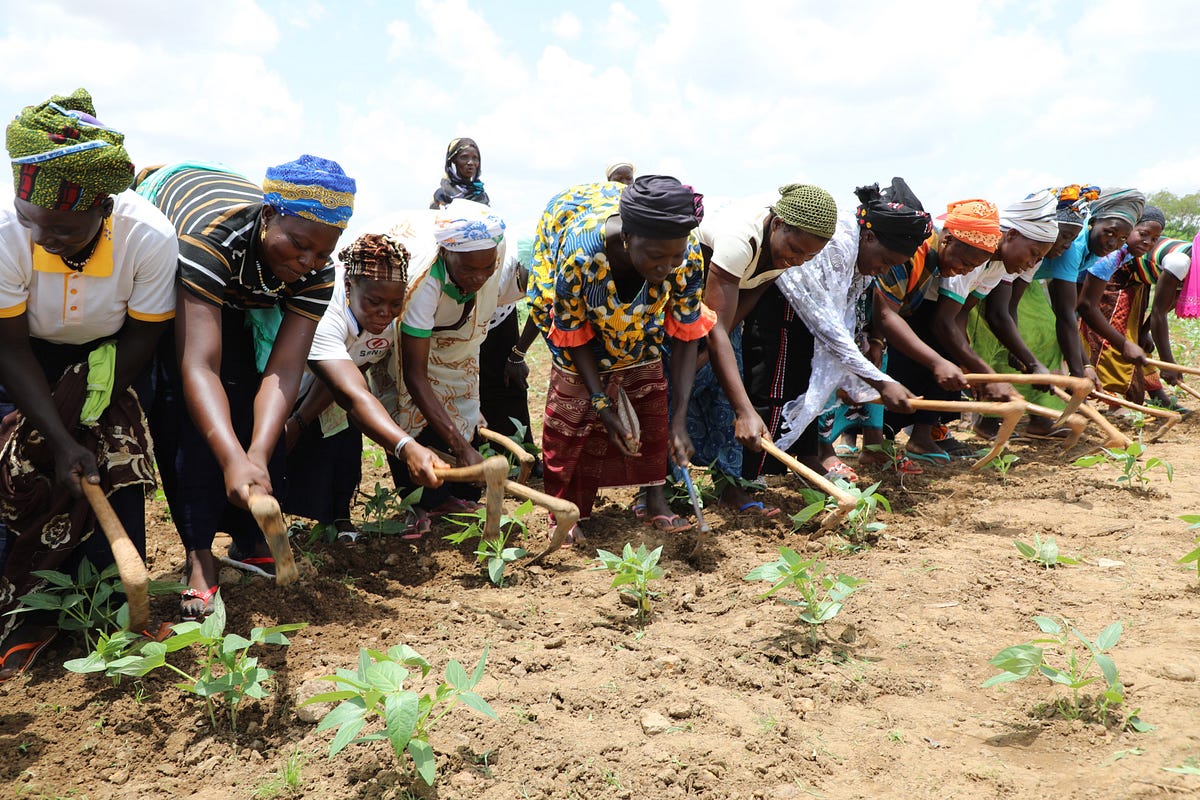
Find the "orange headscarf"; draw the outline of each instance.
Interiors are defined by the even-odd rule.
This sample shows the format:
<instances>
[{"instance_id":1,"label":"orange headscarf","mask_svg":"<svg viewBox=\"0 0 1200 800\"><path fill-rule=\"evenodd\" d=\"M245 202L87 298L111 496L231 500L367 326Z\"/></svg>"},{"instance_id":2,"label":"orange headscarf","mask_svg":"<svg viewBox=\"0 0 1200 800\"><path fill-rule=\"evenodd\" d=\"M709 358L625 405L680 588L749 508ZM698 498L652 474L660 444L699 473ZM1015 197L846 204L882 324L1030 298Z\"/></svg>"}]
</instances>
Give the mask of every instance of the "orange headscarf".
<instances>
[{"instance_id":1,"label":"orange headscarf","mask_svg":"<svg viewBox=\"0 0 1200 800\"><path fill-rule=\"evenodd\" d=\"M982 199L969 199L949 203L944 219L944 230L965 243L990 253L995 251L1001 239L1002 234L997 206Z\"/></svg>"}]
</instances>

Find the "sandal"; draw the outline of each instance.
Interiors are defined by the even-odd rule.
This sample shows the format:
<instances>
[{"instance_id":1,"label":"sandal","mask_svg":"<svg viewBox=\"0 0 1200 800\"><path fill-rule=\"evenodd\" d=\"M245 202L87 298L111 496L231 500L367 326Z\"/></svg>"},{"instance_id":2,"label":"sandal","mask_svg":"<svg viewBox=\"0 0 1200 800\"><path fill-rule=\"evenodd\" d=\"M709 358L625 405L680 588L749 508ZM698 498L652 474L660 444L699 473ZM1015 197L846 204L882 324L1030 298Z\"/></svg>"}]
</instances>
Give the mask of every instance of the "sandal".
<instances>
[{"instance_id":1,"label":"sandal","mask_svg":"<svg viewBox=\"0 0 1200 800\"><path fill-rule=\"evenodd\" d=\"M400 538L407 541L414 541L419 540L431 531L432 525L432 521L429 514L418 508L413 507L408 510L408 523L401 533Z\"/></svg>"},{"instance_id":2,"label":"sandal","mask_svg":"<svg viewBox=\"0 0 1200 800\"><path fill-rule=\"evenodd\" d=\"M467 513L473 513L483 508L483 505L477 502L452 496L434 509L426 511L427 515L432 518L438 518L452 514Z\"/></svg>"},{"instance_id":3,"label":"sandal","mask_svg":"<svg viewBox=\"0 0 1200 800\"><path fill-rule=\"evenodd\" d=\"M337 542L346 545L352 545L358 541L361 535L360 531L353 529L348 529L350 530L338 531L336 538Z\"/></svg>"},{"instance_id":4,"label":"sandal","mask_svg":"<svg viewBox=\"0 0 1200 800\"><path fill-rule=\"evenodd\" d=\"M737 508L737 512L745 512L753 509L764 517L771 518L781 514L781 509L777 507L773 507L768 509L762 501L751 500Z\"/></svg>"},{"instance_id":5,"label":"sandal","mask_svg":"<svg viewBox=\"0 0 1200 800\"><path fill-rule=\"evenodd\" d=\"M841 459L852 459L857 458L860 454L859 448L855 446L842 443L834 446L834 451L836 456Z\"/></svg>"},{"instance_id":6,"label":"sandal","mask_svg":"<svg viewBox=\"0 0 1200 800\"><path fill-rule=\"evenodd\" d=\"M18 654L24 654L24 660L11 674L5 677L0 677L0 682L8 681L25 673L34 663L36 659L45 648L55 640L58 631L54 630L44 640L26 642L15 645L7 650L0 658L0 669L8 669L13 668L8 664L8 660Z\"/></svg>"},{"instance_id":7,"label":"sandal","mask_svg":"<svg viewBox=\"0 0 1200 800\"><path fill-rule=\"evenodd\" d=\"M836 478L842 479L850 483L858 483L859 477L855 471L836 456L832 456L821 463L826 472L825 476L827 480L832 480Z\"/></svg>"},{"instance_id":8,"label":"sandal","mask_svg":"<svg viewBox=\"0 0 1200 800\"><path fill-rule=\"evenodd\" d=\"M950 455L944 452L936 451L925 453L913 451L906 451L906 457L914 461L918 461L933 464L940 464L949 463L951 459Z\"/></svg>"},{"instance_id":9,"label":"sandal","mask_svg":"<svg viewBox=\"0 0 1200 800\"><path fill-rule=\"evenodd\" d=\"M976 448L951 436L948 436L940 440L935 440L942 449L944 451L953 458L961 458L972 457L976 450Z\"/></svg>"},{"instance_id":10,"label":"sandal","mask_svg":"<svg viewBox=\"0 0 1200 800\"><path fill-rule=\"evenodd\" d=\"M896 472L901 475L918 475L923 474L924 470L907 456L900 456L895 463Z\"/></svg>"},{"instance_id":11,"label":"sandal","mask_svg":"<svg viewBox=\"0 0 1200 800\"><path fill-rule=\"evenodd\" d=\"M645 516L645 512L643 511L642 523L661 532L682 532L692 529L693 523L673 513L663 514L650 517Z\"/></svg>"},{"instance_id":12,"label":"sandal","mask_svg":"<svg viewBox=\"0 0 1200 800\"><path fill-rule=\"evenodd\" d=\"M204 591L188 588L181 592L180 612L182 621L201 622L206 617L212 614L214 609L213 600L219 590L219 585L215 585ZM199 606L194 605L198 600Z\"/></svg>"},{"instance_id":13,"label":"sandal","mask_svg":"<svg viewBox=\"0 0 1200 800\"><path fill-rule=\"evenodd\" d=\"M561 544L560 549L571 549L577 544L586 544L587 540L577 522L568 532L564 542ZM553 533L552 531L547 538L552 539Z\"/></svg>"},{"instance_id":14,"label":"sandal","mask_svg":"<svg viewBox=\"0 0 1200 800\"><path fill-rule=\"evenodd\" d=\"M268 556L258 556L242 557L231 545L227 556L219 558L219 562L243 571L262 577L272 578L276 577L274 557Z\"/></svg>"}]
</instances>

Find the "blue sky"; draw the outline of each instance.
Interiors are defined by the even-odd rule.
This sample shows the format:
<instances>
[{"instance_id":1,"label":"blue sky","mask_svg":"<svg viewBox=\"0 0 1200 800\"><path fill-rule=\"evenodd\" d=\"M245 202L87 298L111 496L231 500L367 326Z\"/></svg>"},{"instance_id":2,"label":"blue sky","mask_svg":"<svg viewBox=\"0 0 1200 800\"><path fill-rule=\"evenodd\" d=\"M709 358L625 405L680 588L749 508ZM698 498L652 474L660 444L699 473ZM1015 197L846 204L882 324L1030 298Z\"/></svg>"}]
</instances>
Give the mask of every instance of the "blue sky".
<instances>
[{"instance_id":1,"label":"blue sky","mask_svg":"<svg viewBox=\"0 0 1200 800\"><path fill-rule=\"evenodd\" d=\"M360 182L353 232L384 226L394 211L428 205L449 139L468 134L481 143L484 180L495 205L520 234L529 231L549 196L573 183L599 178L607 160L628 157L643 171L675 174L710 197L710 207L730 198L764 194L794 179L821 184L850 207L853 186L902 174L932 211L955 199L981 196L1003 204L1045 185L1082 181L1186 192L1200 188L1200 111L1193 102L1200 57L1186 0L1074 3L950 0L915 3L739 2L716 0L574 4L432 0L361 2L207 0L201 4L121 0L100 3L0 0L0 114L82 85L93 91L101 120L124 131L138 165L189 158L220 160L258 179L267 166L309 152L336 159Z\"/></svg>"}]
</instances>

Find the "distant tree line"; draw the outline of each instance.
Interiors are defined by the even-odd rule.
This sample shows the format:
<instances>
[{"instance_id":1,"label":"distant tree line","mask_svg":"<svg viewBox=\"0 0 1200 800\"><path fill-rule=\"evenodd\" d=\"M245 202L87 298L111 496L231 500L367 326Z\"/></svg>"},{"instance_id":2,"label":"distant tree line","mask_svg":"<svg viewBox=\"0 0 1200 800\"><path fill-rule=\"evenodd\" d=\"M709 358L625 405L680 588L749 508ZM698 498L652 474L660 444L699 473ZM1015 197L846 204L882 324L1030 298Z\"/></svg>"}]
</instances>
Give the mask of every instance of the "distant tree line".
<instances>
[{"instance_id":1,"label":"distant tree line","mask_svg":"<svg viewBox=\"0 0 1200 800\"><path fill-rule=\"evenodd\" d=\"M1168 191L1162 190L1149 195L1149 203L1161 209L1166 217L1166 224L1163 235L1174 238L1192 240L1200 229L1200 191L1180 196Z\"/></svg>"}]
</instances>

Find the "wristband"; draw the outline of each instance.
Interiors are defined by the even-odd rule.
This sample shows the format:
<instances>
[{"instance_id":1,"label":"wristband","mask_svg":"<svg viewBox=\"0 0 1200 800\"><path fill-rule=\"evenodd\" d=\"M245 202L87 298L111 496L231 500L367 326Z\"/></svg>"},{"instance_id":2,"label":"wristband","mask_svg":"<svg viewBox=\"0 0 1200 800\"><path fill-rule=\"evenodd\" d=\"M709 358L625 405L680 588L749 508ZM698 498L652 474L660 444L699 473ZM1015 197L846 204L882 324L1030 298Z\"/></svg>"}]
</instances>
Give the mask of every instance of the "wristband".
<instances>
[{"instance_id":1,"label":"wristband","mask_svg":"<svg viewBox=\"0 0 1200 800\"><path fill-rule=\"evenodd\" d=\"M883 338L872 337L868 339L868 343L878 343L882 347L886 347L886 342Z\"/></svg>"},{"instance_id":2,"label":"wristband","mask_svg":"<svg viewBox=\"0 0 1200 800\"><path fill-rule=\"evenodd\" d=\"M401 453L406 446L415 440L413 436L409 435L404 435L397 443L394 448L393 453L394 457L399 461L401 458Z\"/></svg>"},{"instance_id":3,"label":"wristband","mask_svg":"<svg viewBox=\"0 0 1200 800\"><path fill-rule=\"evenodd\" d=\"M515 356L517 360L524 361L527 353L518 349L518 347L514 345L512 348L509 356L510 360Z\"/></svg>"},{"instance_id":4,"label":"wristband","mask_svg":"<svg viewBox=\"0 0 1200 800\"><path fill-rule=\"evenodd\" d=\"M308 424L303 419L297 410L290 415L289 419L295 422L301 432L305 430Z\"/></svg>"},{"instance_id":5,"label":"wristband","mask_svg":"<svg viewBox=\"0 0 1200 800\"><path fill-rule=\"evenodd\" d=\"M590 401L594 409L599 413L612 408L612 401L605 393L595 393L590 395Z\"/></svg>"}]
</instances>

